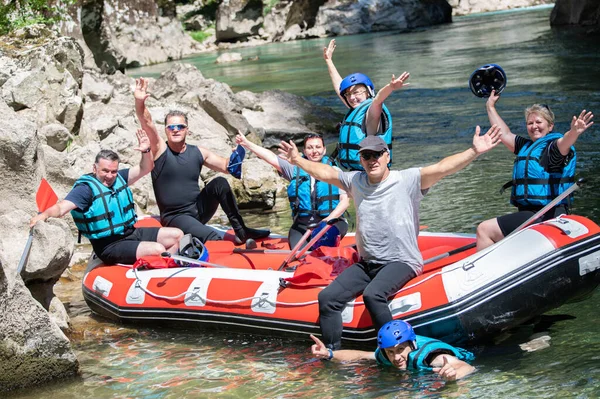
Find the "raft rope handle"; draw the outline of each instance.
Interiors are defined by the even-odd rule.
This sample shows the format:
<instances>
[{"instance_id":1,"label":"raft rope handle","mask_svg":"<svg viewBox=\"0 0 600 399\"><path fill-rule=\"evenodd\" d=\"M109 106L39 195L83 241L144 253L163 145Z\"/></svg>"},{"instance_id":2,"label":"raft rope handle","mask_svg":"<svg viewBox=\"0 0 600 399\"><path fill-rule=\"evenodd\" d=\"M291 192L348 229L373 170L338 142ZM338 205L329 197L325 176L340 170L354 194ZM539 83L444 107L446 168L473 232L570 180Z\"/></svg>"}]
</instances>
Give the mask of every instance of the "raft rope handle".
<instances>
[{"instance_id":1,"label":"raft rope handle","mask_svg":"<svg viewBox=\"0 0 600 399\"><path fill-rule=\"evenodd\" d=\"M213 300L206 298L199 298L206 303L225 304L232 304L250 301L256 299L261 299L262 303L266 302L273 306L279 305L284 306L307 306L317 304L318 300L303 302L292 303L279 301L271 302L263 296L255 296L234 300ZM133 269L136 279L137 287L149 295L158 299L173 300L188 294L193 294L199 297L198 293L191 291L186 291L175 296L165 296L157 294L143 287L139 284L142 280L138 276L136 267ZM452 268L434 273L416 283L403 287L390 296L392 296L422 284L427 281L439 275L451 272L458 269L464 268L465 263L459 264ZM474 260L465 264L472 264L480 259L484 255L497 249L507 242L507 240L503 240L498 242L496 246L492 247L488 252L486 252ZM364 305L364 302L354 302L353 305ZM524 229L514 233L517 234L526 230Z\"/></svg>"}]
</instances>

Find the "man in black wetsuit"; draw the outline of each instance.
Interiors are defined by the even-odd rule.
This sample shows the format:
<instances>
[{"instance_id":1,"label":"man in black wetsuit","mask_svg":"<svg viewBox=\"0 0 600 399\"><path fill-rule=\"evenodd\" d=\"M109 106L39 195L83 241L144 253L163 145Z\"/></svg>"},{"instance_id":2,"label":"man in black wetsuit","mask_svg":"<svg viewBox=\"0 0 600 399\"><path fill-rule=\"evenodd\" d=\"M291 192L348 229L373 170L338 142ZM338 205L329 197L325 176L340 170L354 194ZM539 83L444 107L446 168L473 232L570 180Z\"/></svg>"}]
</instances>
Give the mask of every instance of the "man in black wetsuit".
<instances>
[{"instance_id":1,"label":"man in black wetsuit","mask_svg":"<svg viewBox=\"0 0 600 399\"><path fill-rule=\"evenodd\" d=\"M155 165L151 175L154 191L161 216L161 221L164 226L177 227L186 234L190 233L203 242L222 239L215 229L205 225L213 216L220 204L235 231L235 243L239 245L250 239L264 238L270 234L270 230L259 230L246 227L237 207L237 203L229 184L225 178L219 177L212 180L200 191L198 182L203 164L217 172L228 173L228 160L205 148L185 143L188 130L188 120L186 115L179 111L170 111L165 118L165 133L168 141L162 141L144 101L150 96L147 92L148 81L140 77L136 82L136 88L134 93L136 114L144 130L148 133Z\"/></svg>"}]
</instances>

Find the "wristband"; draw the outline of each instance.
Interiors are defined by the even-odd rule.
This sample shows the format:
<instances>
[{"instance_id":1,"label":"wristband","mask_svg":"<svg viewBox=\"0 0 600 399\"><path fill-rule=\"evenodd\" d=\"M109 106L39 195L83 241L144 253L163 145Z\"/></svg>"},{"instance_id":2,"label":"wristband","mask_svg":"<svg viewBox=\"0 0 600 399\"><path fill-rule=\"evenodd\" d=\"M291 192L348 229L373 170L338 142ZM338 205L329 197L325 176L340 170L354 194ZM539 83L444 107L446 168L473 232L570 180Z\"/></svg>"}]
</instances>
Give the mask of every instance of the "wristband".
<instances>
[{"instance_id":1,"label":"wristband","mask_svg":"<svg viewBox=\"0 0 600 399\"><path fill-rule=\"evenodd\" d=\"M142 154L149 153L151 150L150 146L149 148L143 151L141 151Z\"/></svg>"},{"instance_id":2,"label":"wristband","mask_svg":"<svg viewBox=\"0 0 600 399\"><path fill-rule=\"evenodd\" d=\"M329 355L327 359L325 359L329 361L333 359L334 355L334 353L333 353L332 349L328 348L328 351Z\"/></svg>"}]
</instances>

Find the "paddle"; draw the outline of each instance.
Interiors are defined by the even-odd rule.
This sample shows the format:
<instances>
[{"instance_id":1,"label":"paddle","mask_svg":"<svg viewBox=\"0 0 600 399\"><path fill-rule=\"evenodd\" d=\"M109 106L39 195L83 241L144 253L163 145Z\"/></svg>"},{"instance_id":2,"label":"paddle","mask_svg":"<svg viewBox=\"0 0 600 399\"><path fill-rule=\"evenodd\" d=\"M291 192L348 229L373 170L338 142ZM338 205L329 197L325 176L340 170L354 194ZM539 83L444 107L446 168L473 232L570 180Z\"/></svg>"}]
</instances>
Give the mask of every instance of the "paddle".
<instances>
[{"instance_id":1,"label":"paddle","mask_svg":"<svg viewBox=\"0 0 600 399\"><path fill-rule=\"evenodd\" d=\"M294 259L295 255L300 249L305 241L307 240L311 233L312 233L313 229L317 227L318 223L313 223L308 226L306 231L299 241L298 242L290 252L289 255L283 262L278 269L278 270L282 270L286 265Z\"/></svg>"},{"instance_id":2,"label":"paddle","mask_svg":"<svg viewBox=\"0 0 600 399\"><path fill-rule=\"evenodd\" d=\"M534 221L541 217L565 198L575 191L579 189L584 182L584 178L580 178L579 180L541 209L519 226L505 238L509 237L519 231L526 227ZM424 261L424 265L431 263L470 249L476 247L476 242L474 242L451 251L435 256Z\"/></svg>"},{"instance_id":3,"label":"paddle","mask_svg":"<svg viewBox=\"0 0 600 399\"><path fill-rule=\"evenodd\" d=\"M327 221L325 226L311 239L309 243L304 246L302 250L297 253L292 252L288 258L281 265L278 270L282 270L288 263L295 259L299 259L303 257L314 244L319 241L319 240L329 229L332 225L336 224L339 220L339 218L334 218ZM304 236L300 243L304 241Z\"/></svg>"},{"instance_id":4,"label":"paddle","mask_svg":"<svg viewBox=\"0 0 600 399\"><path fill-rule=\"evenodd\" d=\"M58 202L58 198L46 179L42 178L41 182L36 194L36 203L38 211L38 214L49 208ZM17 274L19 275L27 262L31 247L33 238L33 228L30 228L27 242L17 268Z\"/></svg>"}]
</instances>

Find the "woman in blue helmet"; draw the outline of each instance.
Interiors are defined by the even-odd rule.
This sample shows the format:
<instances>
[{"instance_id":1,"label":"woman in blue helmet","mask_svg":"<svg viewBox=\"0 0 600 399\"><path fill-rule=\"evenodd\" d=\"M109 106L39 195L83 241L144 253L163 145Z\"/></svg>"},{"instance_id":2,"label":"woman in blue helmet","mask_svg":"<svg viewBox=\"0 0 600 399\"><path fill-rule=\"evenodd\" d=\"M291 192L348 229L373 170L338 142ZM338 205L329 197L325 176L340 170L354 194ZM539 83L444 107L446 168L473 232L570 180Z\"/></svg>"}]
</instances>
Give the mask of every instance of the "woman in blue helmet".
<instances>
[{"instance_id":1,"label":"woman in blue helmet","mask_svg":"<svg viewBox=\"0 0 600 399\"><path fill-rule=\"evenodd\" d=\"M504 238L546 205L572 185L575 181L576 154L574 145L579 136L592 125L593 114L584 110L577 116L572 117L570 130L564 134L554 133L554 114L547 105L535 104L525 110L526 126L529 139L514 134L500 116L495 107L500 95L493 89L486 103L486 108L490 122L499 126L502 131L501 142L517 156L514 163L512 180L505 184L503 188L512 187L510 202L518 208L518 212L487 220L478 225L477 232L477 249L481 250ZM567 198L540 218L546 220L568 213L569 198Z\"/></svg>"},{"instance_id":2,"label":"woman in blue helmet","mask_svg":"<svg viewBox=\"0 0 600 399\"><path fill-rule=\"evenodd\" d=\"M302 238L310 224L329 221L330 219L341 218L338 222L334 224L317 244L335 247L348 231L348 222L342 216L349 204L349 199L346 192L333 185L317 181L301 169L291 164L269 150L249 141L243 134L237 134L236 143L244 147L275 168L283 178L289 181L288 194L294 220L288 234L288 240L290 248L294 248ZM315 134L309 134L305 136L303 152L305 158L314 162L328 163L328 158L325 154L326 150L322 136Z\"/></svg>"},{"instance_id":3,"label":"woman in blue helmet","mask_svg":"<svg viewBox=\"0 0 600 399\"><path fill-rule=\"evenodd\" d=\"M445 380L450 381L461 379L474 372L475 368L468 363L474 359L474 355L465 349L457 348L438 340L417 335L409 323L401 320L392 320L381 327L378 333L378 348L373 352L354 350L339 350L333 351L325 346L321 340L311 334L314 343L311 348L312 354L317 358L342 362L364 360L372 360L383 366L391 366L403 370L431 370Z\"/></svg>"},{"instance_id":4,"label":"woman in blue helmet","mask_svg":"<svg viewBox=\"0 0 600 399\"><path fill-rule=\"evenodd\" d=\"M354 73L342 79L333 62L332 57L336 46L335 40L331 40L328 47L324 48L323 53L334 88L339 97L350 110L346 115L340 126L337 159L342 166L351 170L363 170L358 155L358 143L368 135L381 135L390 149L390 157L392 153L392 119L390 113L383 103L392 92L410 84L405 82L410 76L409 72L404 72L397 78L393 74L391 81L375 94L375 88L369 77L361 73Z\"/></svg>"}]
</instances>

